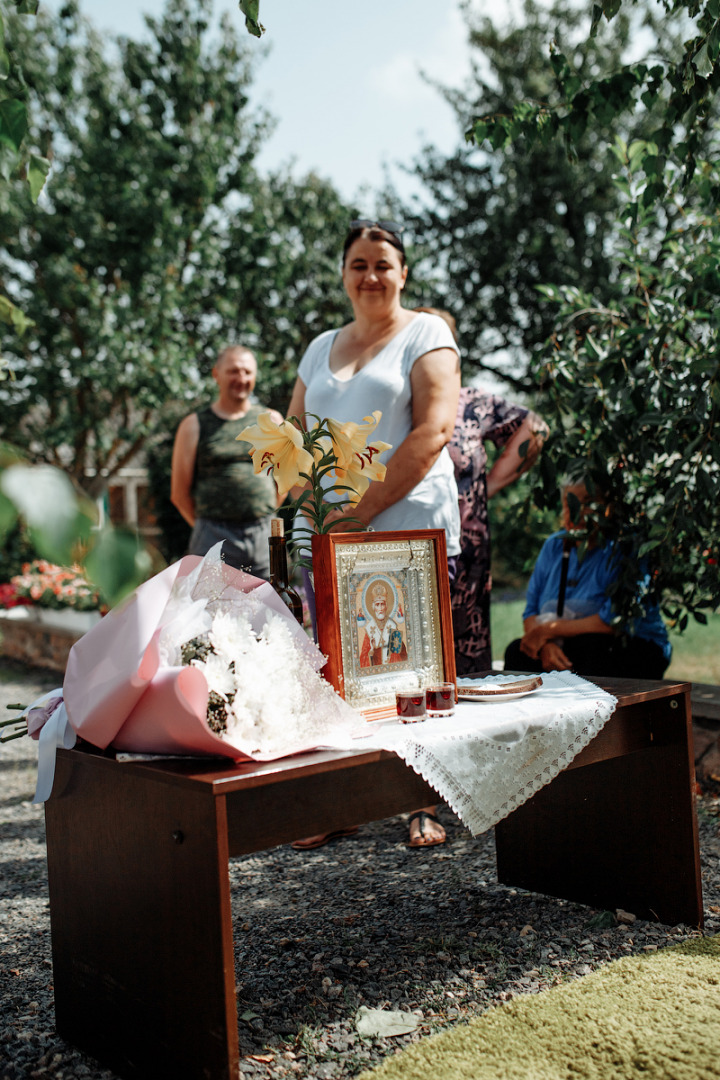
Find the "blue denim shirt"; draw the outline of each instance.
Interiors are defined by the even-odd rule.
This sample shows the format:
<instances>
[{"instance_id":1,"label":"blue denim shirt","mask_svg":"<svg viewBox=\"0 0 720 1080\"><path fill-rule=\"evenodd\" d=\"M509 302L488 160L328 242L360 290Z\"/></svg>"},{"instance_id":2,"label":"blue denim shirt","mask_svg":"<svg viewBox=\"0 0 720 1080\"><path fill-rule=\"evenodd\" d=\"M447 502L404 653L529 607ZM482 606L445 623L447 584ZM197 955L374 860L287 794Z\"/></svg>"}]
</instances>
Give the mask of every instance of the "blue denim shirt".
<instances>
[{"instance_id":1,"label":"blue denim shirt","mask_svg":"<svg viewBox=\"0 0 720 1080\"><path fill-rule=\"evenodd\" d=\"M617 577L617 567L612 544L588 550L580 563L574 547L570 552L563 618L579 618L595 614L610 626L614 616L612 601L606 594L607 586ZM524 618L556 612L561 572L563 541L567 530L559 530L547 539L540 552L528 586ZM657 604L647 606L644 616L636 619L629 630L633 635L656 642L662 649L666 659L670 658L672 650L667 631ZM638 590L642 592L648 580L646 575L638 580Z\"/></svg>"}]
</instances>

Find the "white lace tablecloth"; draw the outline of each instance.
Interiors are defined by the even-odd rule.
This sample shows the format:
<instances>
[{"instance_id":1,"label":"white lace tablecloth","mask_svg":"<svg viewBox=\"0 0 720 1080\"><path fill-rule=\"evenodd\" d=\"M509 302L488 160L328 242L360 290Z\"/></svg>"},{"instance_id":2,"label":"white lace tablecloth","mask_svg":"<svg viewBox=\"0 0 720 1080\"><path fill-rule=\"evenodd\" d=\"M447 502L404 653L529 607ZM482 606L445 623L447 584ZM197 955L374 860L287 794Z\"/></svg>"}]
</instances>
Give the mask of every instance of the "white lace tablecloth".
<instances>
[{"instance_id":1,"label":"white lace tablecloth","mask_svg":"<svg viewBox=\"0 0 720 1080\"><path fill-rule=\"evenodd\" d=\"M616 708L617 699L586 680L567 672L543 673L543 686L532 694L503 702L459 701L454 716L434 719L411 725L393 721L374 723L368 735L352 744L394 751L434 788L475 836L499 822L559 774L601 729ZM497 676L482 680L483 684L517 680L517 676Z\"/></svg>"}]
</instances>

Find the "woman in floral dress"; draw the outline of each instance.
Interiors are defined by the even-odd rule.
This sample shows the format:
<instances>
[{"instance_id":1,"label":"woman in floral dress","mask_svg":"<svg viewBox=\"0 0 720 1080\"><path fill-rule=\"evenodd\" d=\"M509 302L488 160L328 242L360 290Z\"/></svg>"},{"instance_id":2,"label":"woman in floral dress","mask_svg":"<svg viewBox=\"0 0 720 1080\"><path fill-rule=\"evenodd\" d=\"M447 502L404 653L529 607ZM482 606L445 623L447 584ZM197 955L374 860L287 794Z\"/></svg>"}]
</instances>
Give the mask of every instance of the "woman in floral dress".
<instances>
[{"instance_id":1,"label":"woman in floral dress","mask_svg":"<svg viewBox=\"0 0 720 1080\"><path fill-rule=\"evenodd\" d=\"M548 434L548 428L538 415L521 406L513 404L480 388L463 387L460 393L456 425L449 448L454 464L458 488L461 523L461 552L457 559L455 576L451 589L457 676L491 669L490 614L491 564L488 501L493 495L518 479L535 461ZM504 448L488 473L485 441Z\"/></svg>"}]
</instances>

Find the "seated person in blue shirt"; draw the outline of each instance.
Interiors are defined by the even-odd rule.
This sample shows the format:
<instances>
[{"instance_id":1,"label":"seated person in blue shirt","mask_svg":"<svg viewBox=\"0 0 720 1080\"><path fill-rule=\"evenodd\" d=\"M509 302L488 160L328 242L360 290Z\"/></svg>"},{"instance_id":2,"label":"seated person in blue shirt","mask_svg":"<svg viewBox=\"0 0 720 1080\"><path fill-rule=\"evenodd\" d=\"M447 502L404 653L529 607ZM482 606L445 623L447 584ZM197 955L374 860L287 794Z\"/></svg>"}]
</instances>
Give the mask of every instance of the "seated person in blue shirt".
<instances>
[{"instance_id":1,"label":"seated person in blue shirt","mask_svg":"<svg viewBox=\"0 0 720 1080\"><path fill-rule=\"evenodd\" d=\"M670 661L671 645L657 604L648 605L643 616L635 620L627 632L621 633L612 627L613 611L611 599L606 594L607 586L615 580L618 571L612 543L603 544L590 535L585 556L579 560L572 532L585 527L583 508L591 501L585 483L572 483L563 490L563 529L548 538L542 548L529 583L524 614L524 636L508 645L505 656L505 670L532 671L571 670L581 675L607 676L661 679ZM568 497L575 497L581 511L573 522ZM561 583L564 550L567 570L564 590Z\"/></svg>"}]
</instances>

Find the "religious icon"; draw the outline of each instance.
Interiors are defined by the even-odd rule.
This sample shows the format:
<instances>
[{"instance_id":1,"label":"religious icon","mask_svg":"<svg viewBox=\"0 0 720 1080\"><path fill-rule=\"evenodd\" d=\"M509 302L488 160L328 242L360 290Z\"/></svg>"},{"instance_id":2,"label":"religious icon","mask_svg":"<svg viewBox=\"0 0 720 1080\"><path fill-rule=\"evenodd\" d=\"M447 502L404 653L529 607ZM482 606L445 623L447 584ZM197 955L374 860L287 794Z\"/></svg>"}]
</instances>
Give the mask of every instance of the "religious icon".
<instances>
[{"instance_id":1,"label":"religious icon","mask_svg":"<svg viewBox=\"0 0 720 1080\"><path fill-rule=\"evenodd\" d=\"M396 716L396 691L421 689L455 679L454 656L447 560L443 529L359 533L355 532L316 534L312 541L319 646L327 659L322 673L347 702L375 721L383 711Z\"/></svg>"},{"instance_id":2,"label":"religious icon","mask_svg":"<svg viewBox=\"0 0 720 1080\"><path fill-rule=\"evenodd\" d=\"M356 597L357 601L356 609L360 652L359 661L362 668L379 667L408 660L403 593L400 583L389 575L368 575L357 587Z\"/></svg>"}]
</instances>

